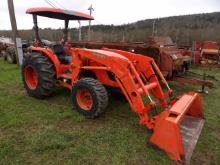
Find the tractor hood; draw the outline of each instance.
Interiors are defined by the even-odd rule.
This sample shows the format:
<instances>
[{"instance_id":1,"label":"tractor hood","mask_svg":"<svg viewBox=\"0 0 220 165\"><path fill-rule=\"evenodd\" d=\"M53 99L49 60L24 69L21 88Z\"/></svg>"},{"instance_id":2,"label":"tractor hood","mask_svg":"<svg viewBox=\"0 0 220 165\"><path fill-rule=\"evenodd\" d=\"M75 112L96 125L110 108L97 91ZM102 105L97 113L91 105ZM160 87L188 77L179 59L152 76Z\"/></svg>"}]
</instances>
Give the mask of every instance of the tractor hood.
<instances>
[{"instance_id":1,"label":"tractor hood","mask_svg":"<svg viewBox=\"0 0 220 165\"><path fill-rule=\"evenodd\" d=\"M118 53L115 53L110 51L97 49L95 49L91 51L94 51L92 52L103 54L107 56L111 56L112 57L126 59L126 58Z\"/></svg>"},{"instance_id":2,"label":"tractor hood","mask_svg":"<svg viewBox=\"0 0 220 165\"><path fill-rule=\"evenodd\" d=\"M105 50L95 49L85 49L88 51L92 52L94 56L98 57L99 58L113 58L113 59L122 61L127 62L129 61L127 58L122 55L118 53L113 52Z\"/></svg>"},{"instance_id":3,"label":"tractor hood","mask_svg":"<svg viewBox=\"0 0 220 165\"><path fill-rule=\"evenodd\" d=\"M75 53L77 53L81 55L86 58L90 59L106 66L118 68L123 67L121 68L126 68L133 62L130 60L120 52L116 52L109 50L92 49L88 49L84 48L84 49L79 48L75 48Z\"/></svg>"}]
</instances>

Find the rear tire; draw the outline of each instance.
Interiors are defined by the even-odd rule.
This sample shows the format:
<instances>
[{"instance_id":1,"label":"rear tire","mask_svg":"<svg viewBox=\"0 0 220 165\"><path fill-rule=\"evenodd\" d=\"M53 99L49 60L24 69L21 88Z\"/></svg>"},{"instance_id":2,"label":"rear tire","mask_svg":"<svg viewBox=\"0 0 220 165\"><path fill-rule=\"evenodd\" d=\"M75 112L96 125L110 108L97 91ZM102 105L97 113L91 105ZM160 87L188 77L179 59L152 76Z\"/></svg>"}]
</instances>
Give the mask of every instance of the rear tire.
<instances>
[{"instance_id":1,"label":"rear tire","mask_svg":"<svg viewBox=\"0 0 220 165\"><path fill-rule=\"evenodd\" d=\"M43 99L51 95L54 89L56 84L55 73L53 65L49 59L45 56L39 53L33 53L29 55L24 57L24 59L22 67L22 77L25 89L26 89L28 95L39 99Z\"/></svg>"},{"instance_id":2,"label":"rear tire","mask_svg":"<svg viewBox=\"0 0 220 165\"><path fill-rule=\"evenodd\" d=\"M101 115L105 110L108 104L108 94L105 88L99 81L92 78L84 78L80 80L73 86L71 94L71 100L73 105L73 109L75 110L86 117L87 118L95 118Z\"/></svg>"}]
</instances>

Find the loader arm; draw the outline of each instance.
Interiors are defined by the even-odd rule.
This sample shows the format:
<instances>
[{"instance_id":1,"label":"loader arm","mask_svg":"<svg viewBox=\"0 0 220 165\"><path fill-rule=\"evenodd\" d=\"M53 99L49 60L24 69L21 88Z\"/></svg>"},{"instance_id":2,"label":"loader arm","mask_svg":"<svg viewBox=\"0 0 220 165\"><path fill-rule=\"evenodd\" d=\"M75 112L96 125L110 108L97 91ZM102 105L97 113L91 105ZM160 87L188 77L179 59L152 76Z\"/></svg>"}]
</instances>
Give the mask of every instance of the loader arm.
<instances>
[{"instance_id":1,"label":"loader arm","mask_svg":"<svg viewBox=\"0 0 220 165\"><path fill-rule=\"evenodd\" d=\"M80 49L72 49L72 86L76 83L79 77L81 70L86 69L94 71L95 70L110 71L115 77L118 89L119 87L128 101L132 110L137 113L140 119L140 124L144 125L149 129L153 129L153 134L150 139L150 142L166 152L171 159L184 161L188 163L191 157L194 148L203 127L204 121L203 109L202 108L200 96L196 93L188 93L183 95L178 99L172 100L168 102L167 99L172 92L159 69L155 63L151 58L137 54L117 50L107 49L100 50ZM163 111L159 114L152 116L149 115L149 111L157 106L158 101L159 101ZM159 76L160 80L164 83L168 90L167 92L163 92L157 76ZM149 100L146 106L146 99Z\"/></svg>"},{"instance_id":2,"label":"loader arm","mask_svg":"<svg viewBox=\"0 0 220 165\"><path fill-rule=\"evenodd\" d=\"M80 73L80 69L89 69L93 70L96 69L106 70L112 72L115 76L118 86L121 90L125 96L134 112L137 112L140 118L140 124L146 125L150 129L154 128L155 122L155 118L149 118L149 117L147 112L157 105L157 102L152 99L151 94L158 99L162 107L165 109L167 106L166 98L170 95L163 92L152 65L154 63L153 59L145 56L137 55L137 57L134 57L135 54L121 51L119 52L112 50L97 50L79 49L75 49L72 63L73 65L73 74L74 78L73 84L78 80L78 74ZM92 67L94 66L86 66L82 64L82 58L86 58L90 60L94 61L100 64L100 66ZM149 104L145 105L143 100L143 96L147 96L149 100ZM142 81L145 79L145 82Z\"/></svg>"}]
</instances>

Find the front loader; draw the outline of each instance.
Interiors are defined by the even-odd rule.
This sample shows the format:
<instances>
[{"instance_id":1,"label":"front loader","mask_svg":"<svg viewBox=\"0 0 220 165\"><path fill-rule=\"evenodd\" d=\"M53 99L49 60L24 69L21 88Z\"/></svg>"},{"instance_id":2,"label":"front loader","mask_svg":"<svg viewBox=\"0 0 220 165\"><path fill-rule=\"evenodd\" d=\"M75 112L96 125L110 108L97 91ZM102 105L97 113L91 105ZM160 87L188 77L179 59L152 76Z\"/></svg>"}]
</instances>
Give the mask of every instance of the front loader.
<instances>
[{"instance_id":1,"label":"front loader","mask_svg":"<svg viewBox=\"0 0 220 165\"><path fill-rule=\"evenodd\" d=\"M204 115L200 97L197 93L189 92L177 98L172 99L172 91L153 59L149 57L120 50L110 49L105 48L101 49L91 49L73 48L66 42L67 38L68 24L69 20L90 20L94 17L78 12L51 8L32 8L27 10L27 13L32 14L34 19L36 40L35 44L29 50L29 54L24 59L22 70L22 75L25 89L29 95L36 98L43 99L51 95L56 86L64 87L71 91L71 100L73 109L88 118L95 118L101 115L105 111L108 104L108 95L107 88L117 88L126 98L130 106L132 111L136 113L139 118L139 123L145 126L154 132L149 141L166 152L171 159L188 163L204 124ZM37 15L58 19L65 20L65 34L62 44L54 43L43 43L38 34ZM152 113L156 107L160 108L161 112Z\"/></svg>"}]
</instances>

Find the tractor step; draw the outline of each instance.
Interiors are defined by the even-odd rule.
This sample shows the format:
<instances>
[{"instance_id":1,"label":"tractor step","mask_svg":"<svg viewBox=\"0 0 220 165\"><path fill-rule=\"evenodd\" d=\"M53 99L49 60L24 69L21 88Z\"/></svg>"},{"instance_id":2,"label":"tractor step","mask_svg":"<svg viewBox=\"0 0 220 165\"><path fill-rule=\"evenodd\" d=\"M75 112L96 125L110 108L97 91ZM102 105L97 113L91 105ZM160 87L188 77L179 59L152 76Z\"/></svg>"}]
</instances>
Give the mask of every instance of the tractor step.
<instances>
[{"instance_id":1,"label":"tractor step","mask_svg":"<svg viewBox=\"0 0 220 165\"><path fill-rule=\"evenodd\" d=\"M182 137L182 141L184 146L184 150L185 154L183 160L185 164L189 164L192 154L197 142L202 130L205 120L203 119L190 116L185 115L180 125L180 129Z\"/></svg>"}]
</instances>

